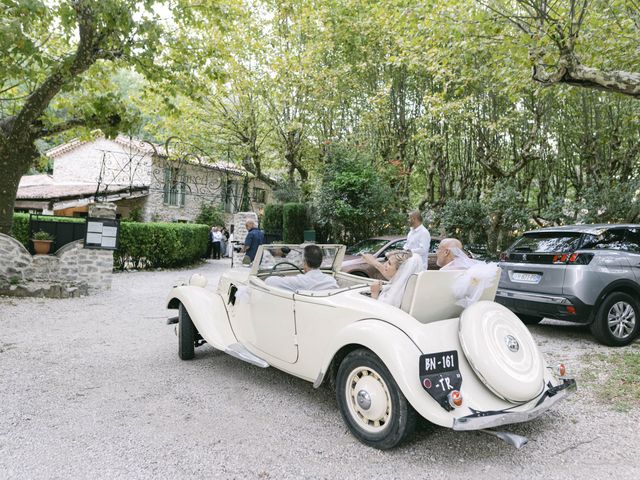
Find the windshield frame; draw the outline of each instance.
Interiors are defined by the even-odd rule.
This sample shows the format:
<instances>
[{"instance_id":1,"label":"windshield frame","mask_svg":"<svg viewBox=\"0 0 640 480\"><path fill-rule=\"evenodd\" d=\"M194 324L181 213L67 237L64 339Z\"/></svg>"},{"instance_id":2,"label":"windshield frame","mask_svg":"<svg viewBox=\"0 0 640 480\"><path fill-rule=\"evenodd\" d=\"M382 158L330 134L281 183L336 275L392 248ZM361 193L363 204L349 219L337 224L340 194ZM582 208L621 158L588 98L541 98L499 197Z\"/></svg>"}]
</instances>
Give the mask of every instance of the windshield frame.
<instances>
[{"instance_id":1,"label":"windshield frame","mask_svg":"<svg viewBox=\"0 0 640 480\"><path fill-rule=\"evenodd\" d=\"M270 250L279 249L283 247L287 247L291 250L295 250L301 253L308 244L264 244L259 247L251 267L250 275L256 276L263 275L272 271L272 266L268 268L260 268L264 252ZM320 270L327 272L332 270L335 274L340 271L346 248L344 245L336 244L316 244L324 250L336 249L330 266L321 266ZM278 272L297 272L299 271L291 265L277 269ZM287 261L285 256L281 261Z\"/></svg>"}]
</instances>

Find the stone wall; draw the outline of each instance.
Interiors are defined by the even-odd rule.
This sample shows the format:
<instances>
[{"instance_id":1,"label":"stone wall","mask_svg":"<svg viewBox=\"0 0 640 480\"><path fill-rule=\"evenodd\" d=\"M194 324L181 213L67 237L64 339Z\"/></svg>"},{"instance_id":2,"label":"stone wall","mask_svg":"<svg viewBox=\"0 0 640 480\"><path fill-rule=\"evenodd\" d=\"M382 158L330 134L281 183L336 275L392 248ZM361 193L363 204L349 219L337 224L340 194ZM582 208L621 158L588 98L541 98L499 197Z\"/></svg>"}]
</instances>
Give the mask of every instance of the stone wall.
<instances>
[{"instance_id":1,"label":"stone wall","mask_svg":"<svg viewBox=\"0 0 640 480\"><path fill-rule=\"evenodd\" d=\"M235 199L227 209L233 212L240 202L241 190L244 177L240 174L203 166L184 163L181 167L186 179L186 188L184 198L184 205L169 205L164 203L164 165L158 160L154 160L149 193L145 198L142 214L144 222L194 222L201 210L203 204L219 206L224 209L224 184L228 180L233 181L233 194ZM259 212L263 211L265 204L272 200L273 195L271 187L263 181L252 178L249 182L251 208ZM265 203L254 202L251 196L254 188L260 188L266 191ZM228 211L225 215L226 227L231 224L231 215Z\"/></svg>"},{"instance_id":2,"label":"stone wall","mask_svg":"<svg viewBox=\"0 0 640 480\"><path fill-rule=\"evenodd\" d=\"M113 252L108 250L85 249L81 239L61 247L54 255L31 255L20 242L9 236L0 233L0 294L20 296L40 296L60 298L71 297L111 288L113 262Z\"/></svg>"}]
</instances>

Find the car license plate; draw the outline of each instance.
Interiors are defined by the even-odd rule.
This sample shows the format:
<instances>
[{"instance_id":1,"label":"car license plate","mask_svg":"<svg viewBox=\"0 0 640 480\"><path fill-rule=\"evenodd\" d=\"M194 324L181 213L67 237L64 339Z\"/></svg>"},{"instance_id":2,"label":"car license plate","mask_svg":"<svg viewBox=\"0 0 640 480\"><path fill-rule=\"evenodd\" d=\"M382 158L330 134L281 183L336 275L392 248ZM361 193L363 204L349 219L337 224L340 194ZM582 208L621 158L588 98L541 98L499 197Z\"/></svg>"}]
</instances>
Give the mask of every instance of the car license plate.
<instances>
[{"instance_id":1,"label":"car license plate","mask_svg":"<svg viewBox=\"0 0 640 480\"><path fill-rule=\"evenodd\" d=\"M538 273L534 273L514 272L511 277L512 281L516 282L537 284L541 281L542 275Z\"/></svg>"},{"instance_id":2,"label":"car license plate","mask_svg":"<svg viewBox=\"0 0 640 480\"><path fill-rule=\"evenodd\" d=\"M458 370L458 352L454 350L450 351L421 355L420 360L420 376L435 374Z\"/></svg>"},{"instance_id":3,"label":"car license plate","mask_svg":"<svg viewBox=\"0 0 640 480\"><path fill-rule=\"evenodd\" d=\"M419 373L421 384L431 397L439 403L445 410L449 411L453 409L453 406L449 404L448 396L450 392L461 389L462 377L459 370L458 355L457 350L420 355Z\"/></svg>"}]
</instances>

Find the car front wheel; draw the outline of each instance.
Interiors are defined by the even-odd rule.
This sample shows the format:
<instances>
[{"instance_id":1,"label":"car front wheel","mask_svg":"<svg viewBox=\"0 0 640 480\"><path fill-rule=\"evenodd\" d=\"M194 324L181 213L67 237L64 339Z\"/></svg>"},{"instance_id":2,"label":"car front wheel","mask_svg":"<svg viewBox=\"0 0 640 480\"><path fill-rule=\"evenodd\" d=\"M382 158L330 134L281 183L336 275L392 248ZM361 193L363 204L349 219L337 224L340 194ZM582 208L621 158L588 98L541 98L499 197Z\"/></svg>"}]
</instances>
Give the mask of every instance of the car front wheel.
<instances>
[{"instance_id":1,"label":"car front wheel","mask_svg":"<svg viewBox=\"0 0 640 480\"><path fill-rule=\"evenodd\" d=\"M640 328L640 311L637 301L631 296L622 292L615 292L606 297L598 309L593 323L591 325L591 331L596 338L603 343L610 346L622 346L630 344L637 335Z\"/></svg>"},{"instance_id":2,"label":"car front wheel","mask_svg":"<svg viewBox=\"0 0 640 480\"><path fill-rule=\"evenodd\" d=\"M196 329L190 317L188 312L182 303L179 305L178 326L178 354L180 359L185 360L189 360L194 358Z\"/></svg>"},{"instance_id":3,"label":"car front wheel","mask_svg":"<svg viewBox=\"0 0 640 480\"><path fill-rule=\"evenodd\" d=\"M336 379L337 401L343 418L353 435L366 445L380 449L388 449L400 444L415 428L418 415L403 395L389 371L380 358L367 349L359 349L348 354L340 365Z\"/></svg>"}]
</instances>

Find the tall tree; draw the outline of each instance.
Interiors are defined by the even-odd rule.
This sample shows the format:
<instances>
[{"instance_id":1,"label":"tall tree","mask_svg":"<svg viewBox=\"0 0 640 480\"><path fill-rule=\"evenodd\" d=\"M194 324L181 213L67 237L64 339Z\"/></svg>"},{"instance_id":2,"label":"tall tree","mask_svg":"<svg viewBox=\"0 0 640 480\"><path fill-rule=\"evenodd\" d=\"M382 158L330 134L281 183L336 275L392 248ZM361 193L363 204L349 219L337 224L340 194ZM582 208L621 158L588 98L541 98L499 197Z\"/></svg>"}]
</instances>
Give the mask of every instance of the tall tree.
<instances>
[{"instance_id":1,"label":"tall tree","mask_svg":"<svg viewBox=\"0 0 640 480\"><path fill-rule=\"evenodd\" d=\"M165 2L149 0L76 0L65 2L3 0L4 27L0 30L0 175L0 233L11 233L13 208L19 181L39 155L34 141L79 127L101 128L108 136L131 126L123 102L113 93L96 87L112 67L131 66L155 81L166 80L172 70L190 74L191 66L206 59L209 70L216 68L210 52L217 45L215 41L199 46L201 39L194 33L204 26L211 28L210 18L218 13L216 1L205 1L195 6L180 0L171 3L171 10L167 10ZM166 25L171 25L172 43L164 35ZM193 28L188 32L180 29L184 24ZM190 62L183 61L187 51ZM182 49L182 58L175 52Z\"/></svg>"},{"instance_id":2,"label":"tall tree","mask_svg":"<svg viewBox=\"0 0 640 480\"><path fill-rule=\"evenodd\" d=\"M637 46L640 41L640 4L635 0L610 1L606 0L570 0L564 1L542 0L518 0L502 2L477 1L509 22L522 32L529 46L532 66L532 78L543 85L565 84L619 93L640 99L640 71L624 69L637 67L639 58ZM610 48L610 38L616 38L615 50Z\"/></svg>"}]
</instances>

